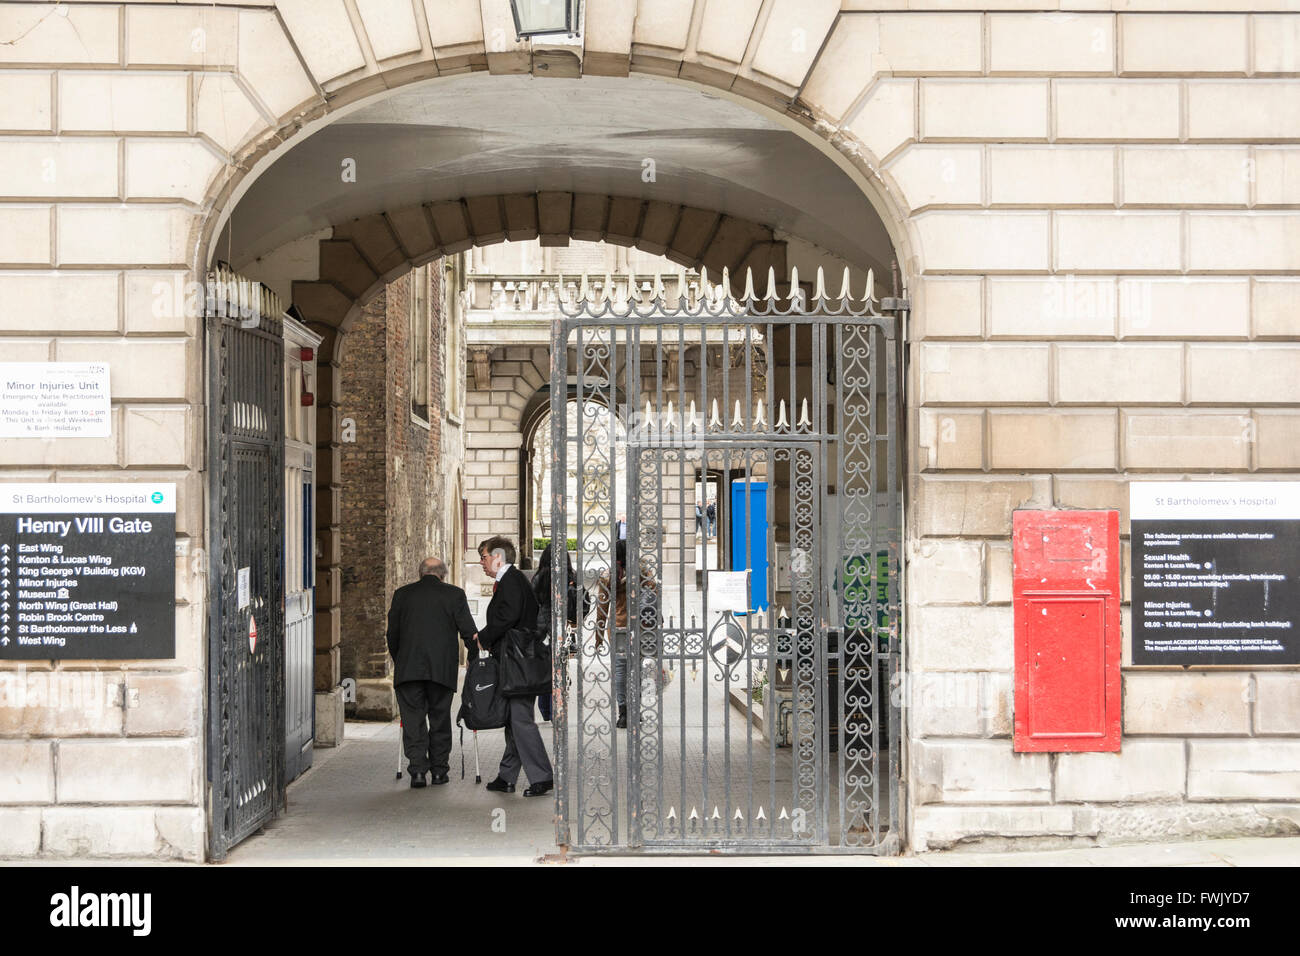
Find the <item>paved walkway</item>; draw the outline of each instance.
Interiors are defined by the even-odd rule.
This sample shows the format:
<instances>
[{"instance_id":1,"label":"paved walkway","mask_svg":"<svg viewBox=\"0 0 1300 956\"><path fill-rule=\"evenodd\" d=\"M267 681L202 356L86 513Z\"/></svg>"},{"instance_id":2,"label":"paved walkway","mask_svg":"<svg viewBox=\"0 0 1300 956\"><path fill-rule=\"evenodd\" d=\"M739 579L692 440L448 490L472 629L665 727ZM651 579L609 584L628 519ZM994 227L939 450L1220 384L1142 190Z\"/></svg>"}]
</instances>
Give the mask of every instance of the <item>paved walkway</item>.
<instances>
[{"instance_id":1,"label":"paved walkway","mask_svg":"<svg viewBox=\"0 0 1300 956\"><path fill-rule=\"evenodd\" d=\"M460 747L453 748L451 784L411 791L406 777L396 780L398 725L349 722L343 747L317 752L315 766L288 788L288 813L232 851L227 864L236 866L289 865L530 865L554 854L553 800L491 793L473 785L473 749L466 747L466 779L460 780ZM691 866L794 866L827 865L902 867L996 866L1300 866L1300 838L1243 839L1011 853L941 852L899 858L845 857L691 857ZM579 866L639 865L666 866L682 863L682 857L584 857L568 861ZM493 778L502 747L502 731L480 733L480 757L484 781Z\"/></svg>"}]
</instances>

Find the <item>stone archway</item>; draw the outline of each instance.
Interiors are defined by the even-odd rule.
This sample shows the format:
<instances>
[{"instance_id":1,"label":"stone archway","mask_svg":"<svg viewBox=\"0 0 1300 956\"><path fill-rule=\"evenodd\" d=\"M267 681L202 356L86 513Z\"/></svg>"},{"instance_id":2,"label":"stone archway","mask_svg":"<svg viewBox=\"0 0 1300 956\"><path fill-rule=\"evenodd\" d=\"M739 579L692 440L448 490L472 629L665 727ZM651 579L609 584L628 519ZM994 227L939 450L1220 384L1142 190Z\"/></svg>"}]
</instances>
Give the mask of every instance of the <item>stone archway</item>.
<instances>
[{"instance_id":1,"label":"stone archway","mask_svg":"<svg viewBox=\"0 0 1300 956\"><path fill-rule=\"evenodd\" d=\"M594 238L664 254L677 263L740 275L747 266L761 275L771 269L786 279L787 246L772 226L694 204L605 192L589 193L542 190L530 193L505 192L397 206L335 223L316 243L317 274L291 283L295 308L323 336L320 404L322 448L320 503L325 516L338 510L337 384L342 336L355 312L376 290L414 265L476 245L536 236L545 244L563 244L570 238ZM558 62L550 51L519 48L506 57L486 48L481 58L471 49L440 57L437 43L429 40L434 56L413 59L390 73L382 60L350 74L324 78L305 44L317 25L302 9L291 15L286 8L284 18L319 95L300 103L292 120L244 138L238 150L240 171L212 197L219 212L206 221L199 248L210 247L231 209L255 179L308 134L331 124L348 110L382 98L385 90L465 70L500 74L530 72L543 77ZM700 55L701 68L677 70L678 78L698 89L726 90L726 98L775 119L834 160L876 207L896 208L864 174L867 154L846 138L831 144L828 129L816 129L811 112L795 104L803 84L777 80L747 56L729 79L715 55ZM636 68L630 46L625 67L620 67L618 52L592 51L590 75L625 76L634 71L666 76L662 63ZM322 552L336 561L340 546L334 526L322 527ZM505 9L505 3L483 3L483 35L491 36L488 19ZM890 215L885 229L892 235L899 232L900 217ZM796 79L798 71L786 64L777 71ZM368 40L358 32L363 52Z\"/></svg>"},{"instance_id":2,"label":"stone archway","mask_svg":"<svg viewBox=\"0 0 1300 956\"><path fill-rule=\"evenodd\" d=\"M505 241L539 240L542 245L567 245L570 239L596 241L637 248L692 268L706 268L718 274L726 267L736 276L747 268L762 276L772 267L783 278L786 266L785 245L770 227L697 207L654 200L586 193L542 192L527 194L477 196L451 201L404 207L338 224L318 244L318 278L292 282L292 301L307 321L344 330L356 304L366 302L386 283L416 264L478 246Z\"/></svg>"},{"instance_id":3,"label":"stone archway","mask_svg":"<svg viewBox=\"0 0 1300 956\"><path fill-rule=\"evenodd\" d=\"M725 13L702 0L684 0L659 11L631 2L585 4L585 30L578 47L549 45L543 38L516 42L507 0L462 0L450 11L425 0L426 16L381 17L369 10L348 16L341 0L318 3L285 0L270 21L263 11L238 11L231 41L247 66L235 82L221 82L203 93L199 133L231 159L224 174L209 182L196 243L196 267L204 268L233 208L261 174L306 137L404 87L468 73L545 77L656 77L722 97L778 123L833 160L875 208L906 268L912 263L913 239L901 182L880 163L916 138L914 82L878 82L890 73L880 53L863 61L866 71L844 69L879 26L877 17L845 17L831 0L810 5L784 2L748 3ZM905 31L884 44L907 56L911 66L944 73L943 55L918 52L916 31Z\"/></svg>"}]
</instances>

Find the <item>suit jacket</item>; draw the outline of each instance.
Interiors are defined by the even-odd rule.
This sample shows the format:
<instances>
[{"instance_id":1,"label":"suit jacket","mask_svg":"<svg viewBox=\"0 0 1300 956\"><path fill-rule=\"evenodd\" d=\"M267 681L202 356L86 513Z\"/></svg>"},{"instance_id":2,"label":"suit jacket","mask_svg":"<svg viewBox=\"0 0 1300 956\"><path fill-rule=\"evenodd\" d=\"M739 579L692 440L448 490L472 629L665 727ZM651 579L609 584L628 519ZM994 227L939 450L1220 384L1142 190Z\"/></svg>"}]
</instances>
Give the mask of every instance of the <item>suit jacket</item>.
<instances>
[{"instance_id":1,"label":"suit jacket","mask_svg":"<svg viewBox=\"0 0 1300 956\"><path fill-rule=\"evenodd\" d=\"M479 645L492 652L506 632L515 627L524 627L533 632L537 623L538 604L526 576L516 567L512 565L501 579L487 609L485 626L479 630Z\"/></svg>"},{"instance_id":2,"label":"suit jacket","mask_svg":"<svg viewBox=\"0 0 1300 956\"><path fill-rule=\"evenodd\" d=\"M394 684L428 680L452 689L457 683L459 662L457 634L470 646L476 628L464 591L431 575L424 575L419 580L395 590L388 615L387 644L395 663Z\"/></svg>"}]
</instances>

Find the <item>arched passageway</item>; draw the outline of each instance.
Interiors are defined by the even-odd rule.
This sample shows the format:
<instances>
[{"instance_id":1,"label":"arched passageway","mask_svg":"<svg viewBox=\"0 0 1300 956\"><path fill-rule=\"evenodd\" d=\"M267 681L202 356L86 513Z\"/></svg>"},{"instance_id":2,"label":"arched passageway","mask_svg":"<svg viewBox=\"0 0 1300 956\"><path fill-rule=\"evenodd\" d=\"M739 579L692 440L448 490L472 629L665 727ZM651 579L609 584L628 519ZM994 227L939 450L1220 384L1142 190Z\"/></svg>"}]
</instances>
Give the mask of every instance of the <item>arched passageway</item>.
<instances>
[{"instance_id":1,"label":"arched passageway","mask_svg":"<svg viewBox=\"0 0 1300 956\"><path fill-rule=\"evenodd\" d=\"M499 321L500 305L537 309L577 294L705 306L725 291L714 283L732 269L731 294L740 295L749 283L809 302L823 294L822 269L860 291L895 263L888 232L859 186L821 152L769 119L697 90L644 79L547 85L543 80L471 77L393 93L293 146L247 189L216 242L235 267L285 294L308 325L321 335L319 550L323 586L317 590L317 688L326 695L344 677L359 716L392 717L391 684L382 643L352 636L377 630L385 595L408 575L414 547L456 548L446 531L459 526L464 546L503 529L530 551L543 518L531 481L546 478L530 437L555 389L583 387L554 377L556 359L547 337L531 342ZM788 345L755 333L728 345L726 331L691 333L690 343L654 352L645 368L630 351L608 372L638 395L654 375L677 375L754 397L753 359L776 372L823 368L824 335L796 344L792 325ZM531 277L501 275L486 293L492 320L480 327L472 321L477 290L471 250L502 242L560 249L576 240L664 255L660 267L618 260L613 268L554 268ZM738 481L765 479L780 507L785 472L726 455L721 472L702 459L690 478L669 481L673 536L694 524L694 498L709 486L718 497ZM674 549L662 584L702 614L699 568L746 561L706 534L699 544ZM515 98L533 106L565 100L567 124L521 141ZM723 696L680 726L729 725L732 706L755 707L748 697ZM447 489L416 486L463 464L465 507L456 521ZM465 103L444 98L455 86L475 103L473 137L443 125L448 110L467 122ZM612 545L586 556L583 583L594 593L600 568L612 564ZM485 586L465 561L466 586L476 606L486 604ZM351 531L369 508L371 541L364 543ZM777 522L764 534L784 536L787 557L791 525ZM359 403L378 403L365 426L354 412ZM578 471L574 491L578 499L591 479ZM353 600L375 605L359 617L349 607ZM420 299L441 304L426 321ZM464 386L463 417L450 412ZM771 714L759 730L776 741ZM438 498L432 512L408 503ZM780 414L797 415L794 392ZM369 380L349 381L369 361ZM620 129L608 130L610 111L619 116ZM712 282L702 282L696 271L711 268ZM567 362L582 362L581 346Z\"/></svg>"}]
</instances>

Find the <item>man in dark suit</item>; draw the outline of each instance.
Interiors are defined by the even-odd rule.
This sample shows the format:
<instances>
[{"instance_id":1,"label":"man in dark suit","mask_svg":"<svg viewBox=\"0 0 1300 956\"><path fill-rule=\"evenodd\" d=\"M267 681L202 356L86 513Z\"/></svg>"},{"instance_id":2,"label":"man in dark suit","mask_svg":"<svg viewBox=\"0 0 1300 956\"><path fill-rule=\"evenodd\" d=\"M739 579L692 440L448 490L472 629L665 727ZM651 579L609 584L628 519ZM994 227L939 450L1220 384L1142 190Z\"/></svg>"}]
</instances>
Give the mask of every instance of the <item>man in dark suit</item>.
<instances>
[{"instance_id":1,"label":"man in dark suit","mask_svg":"<svg viewBox=\"0 0 1300 956\"><path fill-rule=\"evenodd\" d=\"M459 662L457 635L470 646L477 633L464 590L443 582L447 572L446 564L437 558L425 558L420 567L420 579L395 591L388 615L387 644L395 664L394 685L403 724L404 745L412 788L425 787L425 775L432 769L432 784L447 784L452 737L450 706L457 682Z\"/></svg>"},{"instance_id":2,"label":"man in dark suit","mask_svg":"<svg viewBox=\"0 0 1300 956\"><path fill-rule=\"evenodd\" d=\"M516 552L510 539L498 536L483 541L479 546L480 562L484 573L494 580L493 595L487 609L487 623L478 633L478 644L491 653L507 632L516 627L535 629L539 605L524 574L515 566ZM542 796L553 789L553 770L533 716L535 696L510 698L508 720L505 730L506 749L501 761L497 778L487 784L486 789L498 792L513 792L522 765L530 783L524 792L525 797Z\"/></svg>"}]
</instances>

